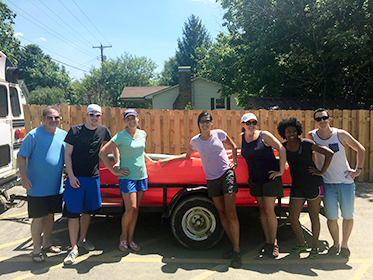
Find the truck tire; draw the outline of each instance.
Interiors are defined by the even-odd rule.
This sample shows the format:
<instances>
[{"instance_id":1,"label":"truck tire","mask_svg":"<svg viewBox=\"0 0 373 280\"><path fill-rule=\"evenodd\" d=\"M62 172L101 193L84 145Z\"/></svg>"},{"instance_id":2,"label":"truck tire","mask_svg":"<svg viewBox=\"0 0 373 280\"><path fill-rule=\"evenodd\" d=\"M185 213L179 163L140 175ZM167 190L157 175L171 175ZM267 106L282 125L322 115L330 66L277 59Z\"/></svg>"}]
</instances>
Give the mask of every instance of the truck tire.
<instances>
[{"instance_id":1,"label":"truck tire","mask_svg":"<svg viewBox=\"0 0 373 280\"><path fill-rule=\"evenodd\" d=\"M211 199L203 196L190 196L178 202L173 212L171 218L171 228L175 237L181 244L190 249L195 249L202 250L210 248L217 244L221 239L224 233L219 217L218 213Z\"/></svg>"}]
</instances>

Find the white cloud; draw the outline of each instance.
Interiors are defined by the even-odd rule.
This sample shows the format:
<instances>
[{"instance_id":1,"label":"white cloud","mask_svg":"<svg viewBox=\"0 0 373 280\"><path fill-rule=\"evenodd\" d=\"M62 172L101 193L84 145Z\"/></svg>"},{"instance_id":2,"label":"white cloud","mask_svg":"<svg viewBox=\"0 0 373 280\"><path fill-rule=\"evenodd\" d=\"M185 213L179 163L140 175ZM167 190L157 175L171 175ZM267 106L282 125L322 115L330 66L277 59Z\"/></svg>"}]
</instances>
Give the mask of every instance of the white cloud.
<instances>
[{"instance_id":1,"label":"white cloud","mask_svg":"<svg viewBox=\"0 0 373 280\"><path fill-rule=\"evenodd\" d=\"M38 38L42 41L47 41L47 39L43 37Z\"/></svg>"},{"instance_id":2,"label":"white cloud","mask_svg":"<svg viewBox=\"0 0 373 280\"><path fill-rule=\"evenodd\" d=\"M14 37L23 37L24 34L20 32L16 32L18 33L14 33Z\"/></svg>"}]
</instances>

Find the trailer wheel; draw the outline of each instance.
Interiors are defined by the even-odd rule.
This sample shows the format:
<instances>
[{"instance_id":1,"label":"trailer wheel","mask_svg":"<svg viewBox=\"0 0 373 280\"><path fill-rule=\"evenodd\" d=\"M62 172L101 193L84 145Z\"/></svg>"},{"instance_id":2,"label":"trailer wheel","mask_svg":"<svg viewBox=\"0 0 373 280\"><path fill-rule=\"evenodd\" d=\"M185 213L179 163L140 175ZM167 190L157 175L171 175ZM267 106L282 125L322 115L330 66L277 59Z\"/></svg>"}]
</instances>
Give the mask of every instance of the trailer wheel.
<instances>
[{"instance_id":1,"label":"trailer wheel","mask_svg":"<svg viewBox=\"0 0 373 280\"><path fill-rule=\"evenodd\" d=\"M196 249L201 250L210 248L217 244L221 239L224 232L216 209L211 199L203 196L191 196L180 201L175 208L171 217L171 227L174 235L181 244L190 249Z\"/></svg>"}]
</instances>

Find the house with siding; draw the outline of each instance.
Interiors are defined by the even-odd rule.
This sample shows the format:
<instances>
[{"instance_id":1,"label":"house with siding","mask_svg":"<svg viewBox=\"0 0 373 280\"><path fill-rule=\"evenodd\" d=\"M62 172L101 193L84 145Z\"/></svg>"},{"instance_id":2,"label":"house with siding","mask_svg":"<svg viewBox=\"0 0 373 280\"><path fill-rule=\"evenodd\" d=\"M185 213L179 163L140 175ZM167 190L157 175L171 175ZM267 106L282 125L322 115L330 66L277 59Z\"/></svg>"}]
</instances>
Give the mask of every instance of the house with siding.
<instances>
[{"instance_id":1,"label":"house with siding","mask_svg":"<svg viewBox=\"0 0 373 280\"><path fill-rule=\"evenodd\" d=\"M194 109L199 110L241 110L244 108L237 105L236 99L237 95L229 96L231 97L221 98L220 90L223 86L218 83L214 82L201 77L197 77L191 80L191 73L190 66L179 66L179 84L174 86L154 87L126 87L124 88L120 97L124 101L128 101L136 103L151 103L153 109L184 110L186 106L190 106Z\"/></svg>"}]
</instances>

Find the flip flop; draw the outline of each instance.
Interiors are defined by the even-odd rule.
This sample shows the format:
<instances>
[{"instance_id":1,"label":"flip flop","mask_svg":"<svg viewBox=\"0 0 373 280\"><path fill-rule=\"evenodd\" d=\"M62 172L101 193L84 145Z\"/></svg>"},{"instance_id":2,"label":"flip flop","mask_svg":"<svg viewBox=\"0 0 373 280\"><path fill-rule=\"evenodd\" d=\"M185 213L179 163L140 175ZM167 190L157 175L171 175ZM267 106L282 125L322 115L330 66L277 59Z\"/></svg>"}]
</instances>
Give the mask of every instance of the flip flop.
<instances>
[{"instance_id":1,"label":"flip flop","mask_svg":"<svg viewBox=\"0 0 373 280\"><path fill-rule=\"evenodd\" d=\"M43 247L42 251L45 252L56 253L60 253L61 251L61 249L53 245L51 245L47 247Z\"/></svg>"},{"instance_id":2,"label":"flip flop","mask_svg":"<svg viewBox=\"0 0 373 280\"><path fill-rule=\"evenodd\" d=\"M40 263L45 261L45 258L42 252L38 253L32 253L31 256L32 260L37 263Z\"/></svg>"},{"instance_id":3,"label":"flip flop","mask_svg":"<svg viewBox=\"0 0 373 280\"><path fill-rule=\"evenodd\" d=\"M129 245L132 250L136 252L140 250L140 248L133 240Z\"/></svg>"},{"instance_id":4,"label":"flip flop","mask_svg":"<svg viewBox=\"0 0 373 280\"><path fill-rule=\"evenodd\" d=\"M127 242L125 239L124 241L120 241L119 248L120 251L124 252L128 250L128 247Z\"/></svg>"}]
</instances>

